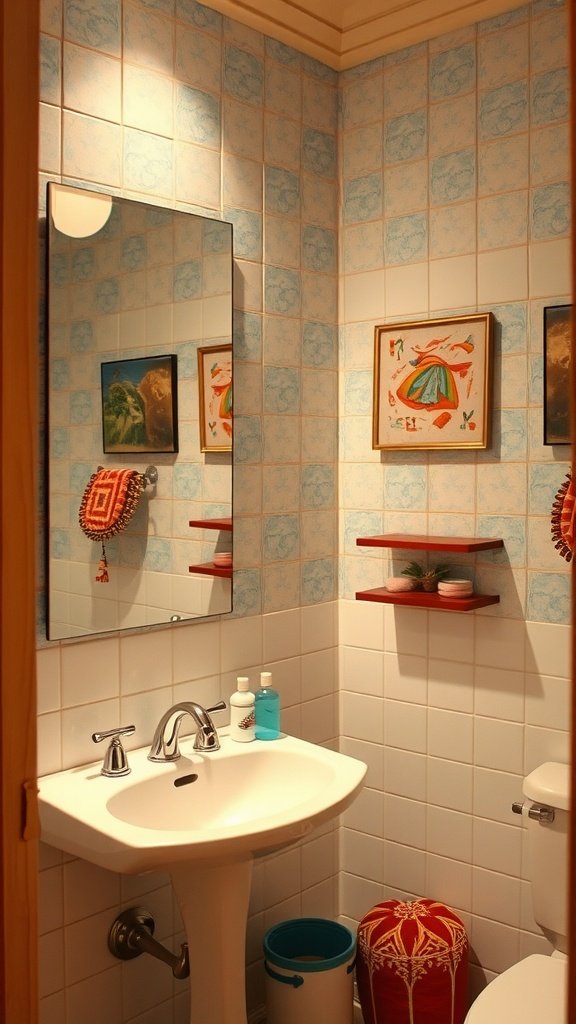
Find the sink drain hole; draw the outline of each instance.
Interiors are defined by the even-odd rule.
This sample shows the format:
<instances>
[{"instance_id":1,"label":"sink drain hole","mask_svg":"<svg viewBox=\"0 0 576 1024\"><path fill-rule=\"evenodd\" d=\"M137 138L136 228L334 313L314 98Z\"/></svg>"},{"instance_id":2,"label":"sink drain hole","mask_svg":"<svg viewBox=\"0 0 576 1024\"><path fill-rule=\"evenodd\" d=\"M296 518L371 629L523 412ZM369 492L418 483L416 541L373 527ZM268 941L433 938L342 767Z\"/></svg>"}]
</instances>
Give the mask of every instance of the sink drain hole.
<instances>
[{"instance_id":1,"label":"sink drain hole","mask_svg":"<svg viewBox=\"0 0 576 1024\"><path fill-rule=\"evenodd\" d=\"M182 776L174 780L174 787L181 787L190 784L194 782L198 779L198 775L196 773L192 773L186 776Z\"/></svg>"}]
</instances>

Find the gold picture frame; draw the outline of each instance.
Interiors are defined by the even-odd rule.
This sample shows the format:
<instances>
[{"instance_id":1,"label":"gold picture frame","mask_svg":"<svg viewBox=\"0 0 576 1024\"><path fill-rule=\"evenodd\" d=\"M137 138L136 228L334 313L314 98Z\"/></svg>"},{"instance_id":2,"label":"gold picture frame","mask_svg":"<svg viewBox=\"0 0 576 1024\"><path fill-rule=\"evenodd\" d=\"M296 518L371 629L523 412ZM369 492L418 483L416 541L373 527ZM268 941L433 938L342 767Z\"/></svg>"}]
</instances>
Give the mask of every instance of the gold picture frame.
<instances>
[{"instance_id":1,"label":"gold picture frame","mask_svg":"<svg viewBox=\"0 0 576 1024\"><path fill-rule=\"evenodd\" d=\"M423 321L389 323L375 326L373 397L373 449L486 449L490 443L490 402L493 314L489 312Z\"/></svg>"},{"instance_id":2,"label":"gold picture frame","mask_svg":"<svg viewBox=\"0 0 576 1024\"><path fill-rule=\"evenodd\" d=\"M201 452L232 452L233 415L232 406L232 344L223 344L198 348L199 423L200 447Z\"/></svg>"}]
</instances>

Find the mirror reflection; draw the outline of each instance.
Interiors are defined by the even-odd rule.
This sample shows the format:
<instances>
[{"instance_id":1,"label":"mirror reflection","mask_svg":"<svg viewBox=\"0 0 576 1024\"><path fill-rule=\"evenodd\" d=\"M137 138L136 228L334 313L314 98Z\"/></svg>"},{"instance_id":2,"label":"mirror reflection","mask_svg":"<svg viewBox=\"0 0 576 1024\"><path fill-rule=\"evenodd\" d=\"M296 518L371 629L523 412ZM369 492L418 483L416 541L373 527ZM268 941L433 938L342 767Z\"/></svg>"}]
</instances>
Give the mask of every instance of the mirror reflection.
<instances>
[{"instance_id":1,"label":"mirror reflection","mask_svg":"<svg viewBox=\"0 0 576 1024\"><path fill-rule=\"evenodd\" d=\"M47 260L47 389L48 423L47 638L61 639L223 613L231 610L232 532L232 225L181 211L50 183L48 187Z\"/></svg>"}]
</instances>

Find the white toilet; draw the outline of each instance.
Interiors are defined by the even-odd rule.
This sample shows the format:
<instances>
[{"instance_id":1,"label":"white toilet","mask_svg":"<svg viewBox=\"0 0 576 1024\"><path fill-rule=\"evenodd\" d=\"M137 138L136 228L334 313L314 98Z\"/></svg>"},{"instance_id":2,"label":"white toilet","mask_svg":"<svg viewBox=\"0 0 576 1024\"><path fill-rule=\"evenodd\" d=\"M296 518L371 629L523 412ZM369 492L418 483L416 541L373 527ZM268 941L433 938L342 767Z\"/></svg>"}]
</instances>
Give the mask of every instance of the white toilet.
<instances>
[{"instance_id":1,"label":"white toilet","mask_svg":"<svg viewBox=\"0 0 576 1024\"><path fill-rule=\"evenodd\" d=\"M569 807L569 766L548 761L526 777L523 786L526 804L513 804L513 811L527 815L529 862L534 918L554 948L551 955L535 954L529 956L501 974L485 988L472 1005L464 1024L565 1024L566 1010L567 954L568 811Z\"/></svg>"}]
</instances>

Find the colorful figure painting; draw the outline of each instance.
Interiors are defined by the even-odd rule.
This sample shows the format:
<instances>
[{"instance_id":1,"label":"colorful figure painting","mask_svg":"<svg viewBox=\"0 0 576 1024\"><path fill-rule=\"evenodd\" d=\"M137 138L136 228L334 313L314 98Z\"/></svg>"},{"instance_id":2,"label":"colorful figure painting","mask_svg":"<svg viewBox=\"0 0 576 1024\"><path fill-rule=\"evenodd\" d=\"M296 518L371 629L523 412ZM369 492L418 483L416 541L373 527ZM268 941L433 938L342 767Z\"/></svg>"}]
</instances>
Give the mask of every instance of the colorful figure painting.
<instances>
[{"instance_id":1,"label":"colorful figure painting","mask_svg":"<svg viewBox=\"0 0 576 1024\"><path fill-rule=\"evenodd\" d=\"M232 357L232 347L230 344L198 348L198 358L200 437L201 452L223 452L232 450L233 416Z\"/></svg>"},{"instance_id":2,"label":"colorful figure painting","mask_svg":"<svg viewBox=\"0 0 576 1024\"><path fill-rule=\"evenodd\" d=\"M373 449L487 448L489 442L489 391L493 317L490 313L428 321L380 325L375 328L375 358L373 426Z\"/></svg>"},{"instance_id":3,"label":"colorful figure painting","mask_svg":"<svg viewBox=\"0 0 576 1024\"><path fill-rule=\"evenodd\" d=\"M101 363L103 451L107 453L178 452L178 427L176 402L177 386L177 355L154 356Z\"/></svg>"}]
</instances>

